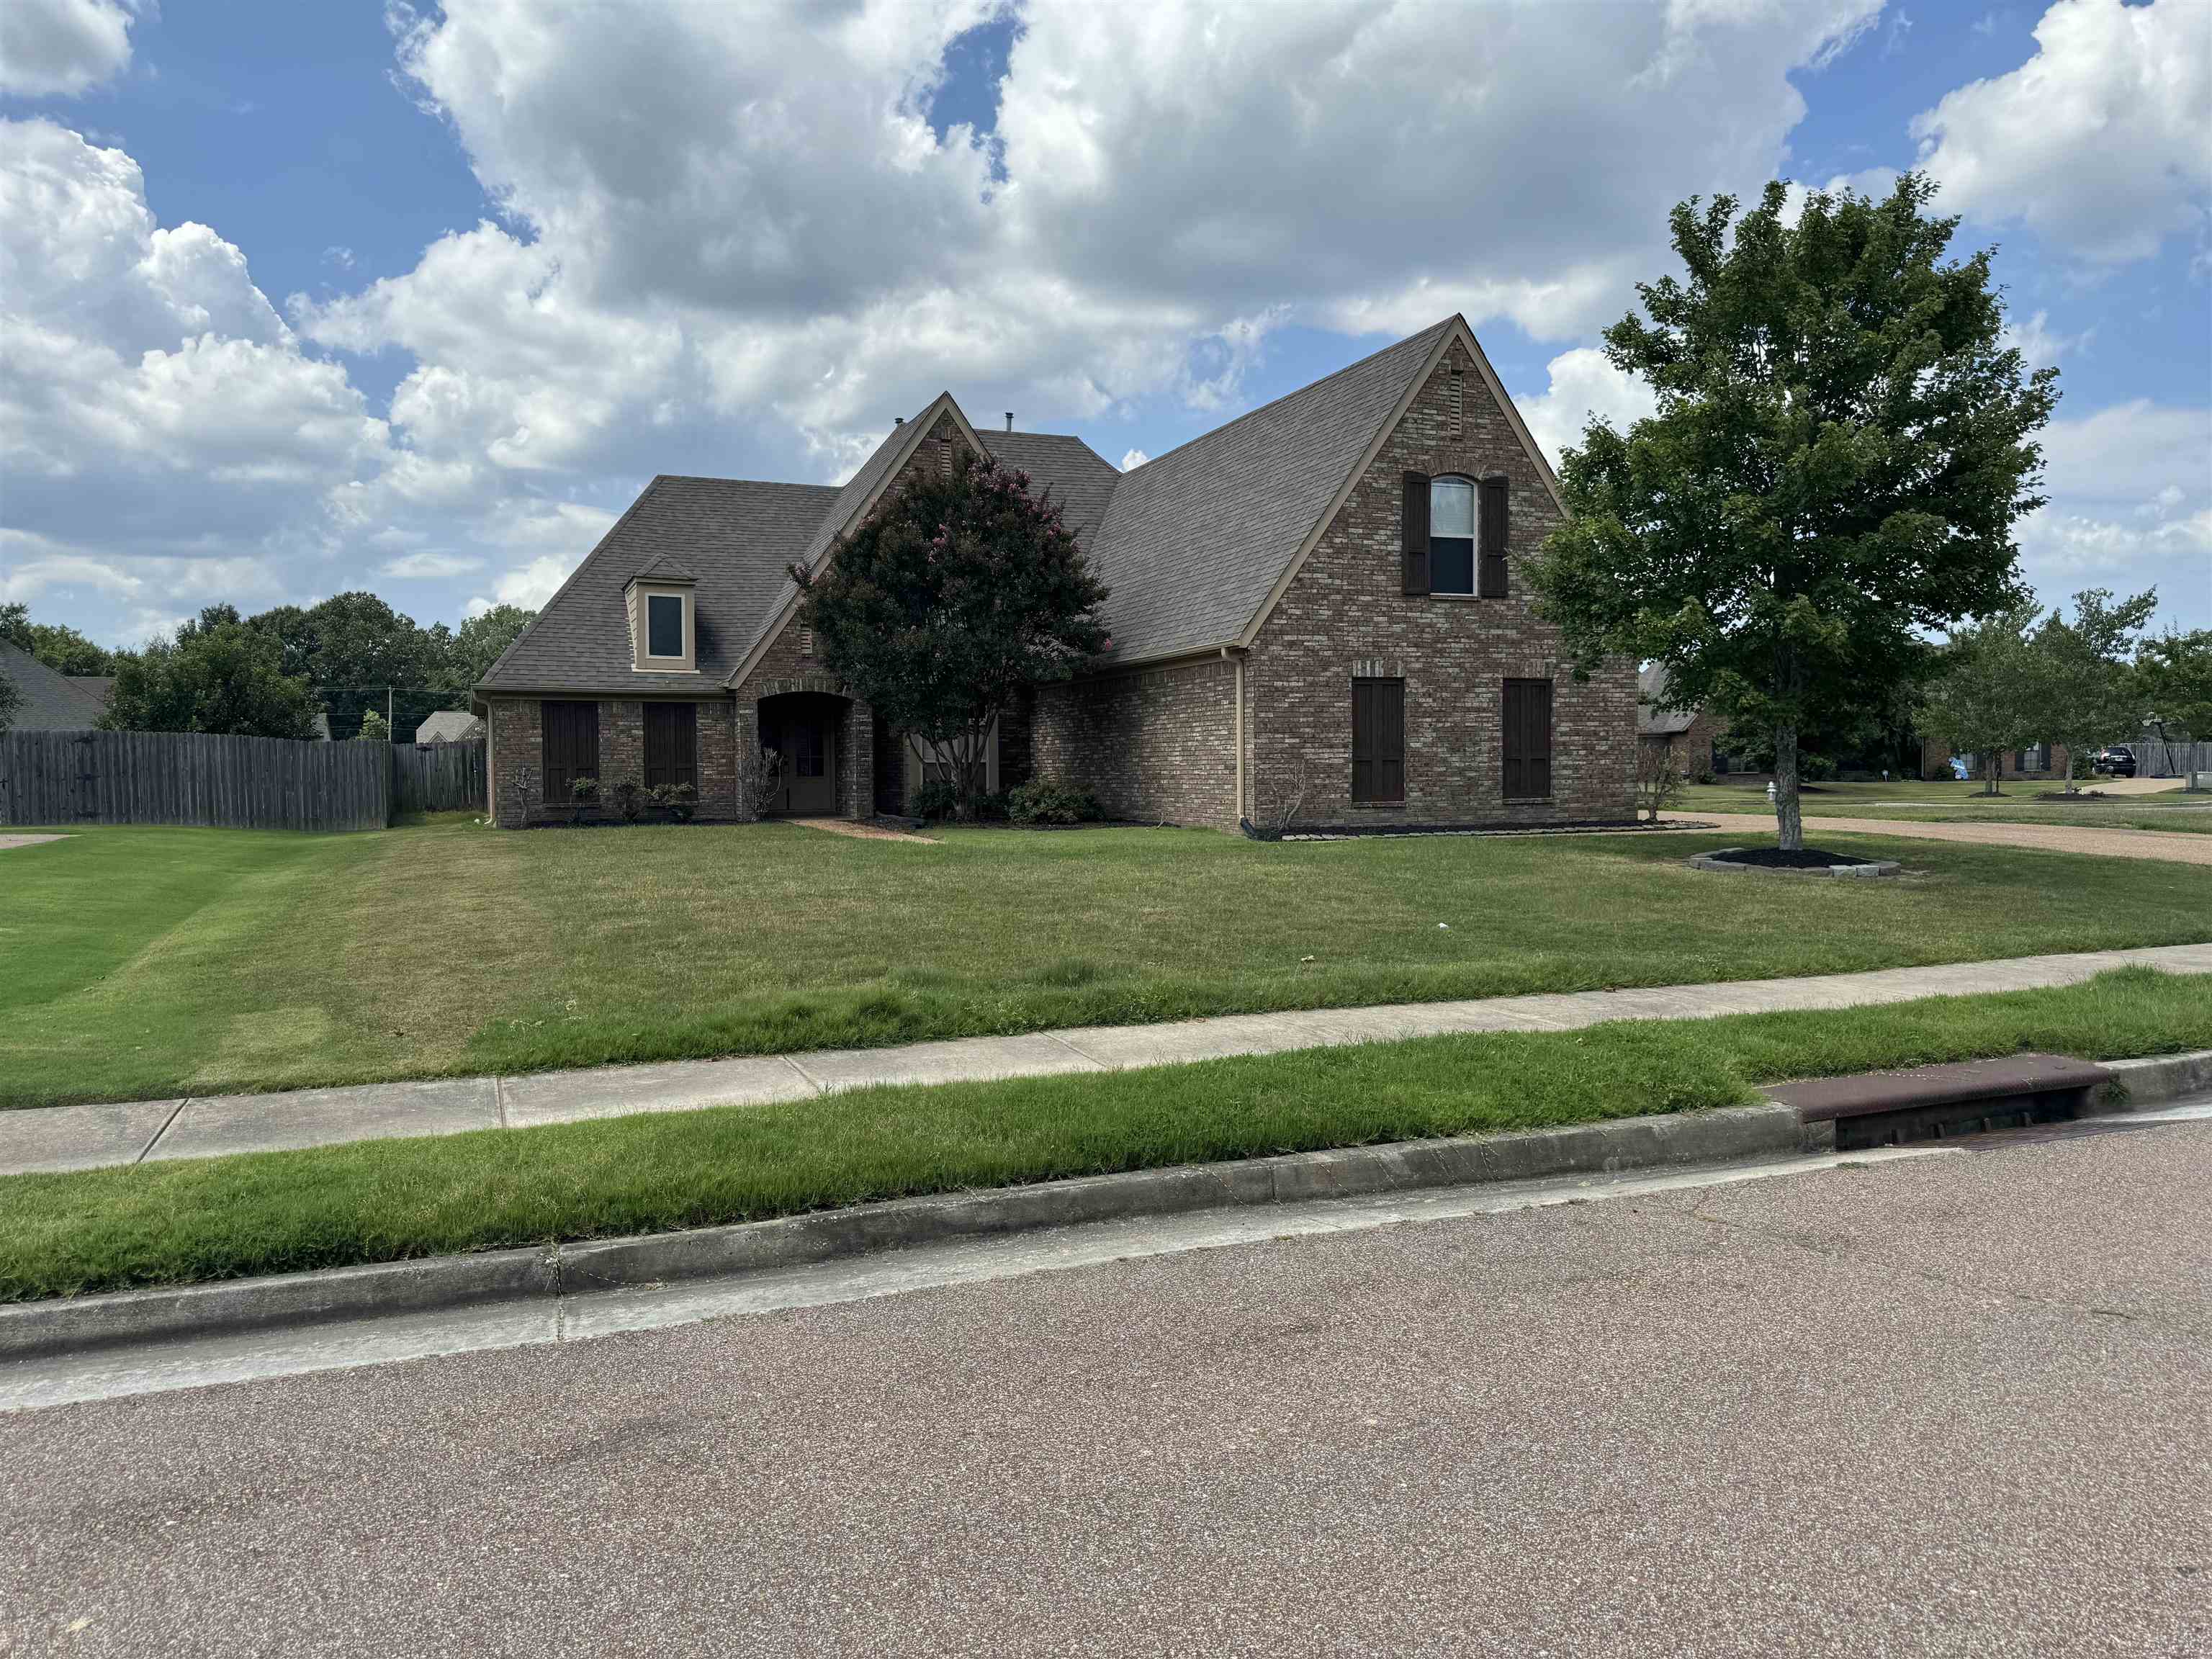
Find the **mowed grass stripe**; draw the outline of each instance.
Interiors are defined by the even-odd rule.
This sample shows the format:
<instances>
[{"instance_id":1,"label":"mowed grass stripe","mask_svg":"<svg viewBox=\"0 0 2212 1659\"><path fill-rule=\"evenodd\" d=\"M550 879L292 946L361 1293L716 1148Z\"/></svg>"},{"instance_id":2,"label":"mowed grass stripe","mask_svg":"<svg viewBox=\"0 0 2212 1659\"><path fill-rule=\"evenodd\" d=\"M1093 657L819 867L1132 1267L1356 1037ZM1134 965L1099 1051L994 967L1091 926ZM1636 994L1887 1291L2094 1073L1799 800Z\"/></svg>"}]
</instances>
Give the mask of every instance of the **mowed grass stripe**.
<instances>
[{"instance_id":1,"label":"mowed grass stripe","mask_svg":"<svg viewBox=\"0 0 2212 1659\"><path fill-rule=\"evenodd\" d=\"M2071 988L1920 1001L1870 1009L1605 1025L1581 1032L1449 1036L1113 1073L859 1091L801 1102L0 1180L0 1298L11 1300L714 1224L915 1194L1331 1147L1726 1105L1751 1099L1759 1082L2043 1049L2106 1059L2212 1047L2212 980L2131 968Z\"/></svg>"},{"instance_id":2,"label":"mowed grass stripe","mask_svg":"<svg viewBox=\"0 0 2212 1659\"><path fill-rule=\"evenodd\" d=\"M954 830L937 846L845 839L784 824L500 833L459 818L361 836L247 836L243 832L106 828L0 855L10 949L0 966L0 1106L25 1106L841 1047L1229 1013L1805 975L2212 939L2212 873L2186 866L1946 843L1828 836L1840 848L1903 858L1905 878L1866 885L1712 878L1681 867L1689 853L1740 836L1620 836L1516 840L1426 838L1264 846L1206 831L1098 829L1052 834Z\"/></svg>"}]
</instances>

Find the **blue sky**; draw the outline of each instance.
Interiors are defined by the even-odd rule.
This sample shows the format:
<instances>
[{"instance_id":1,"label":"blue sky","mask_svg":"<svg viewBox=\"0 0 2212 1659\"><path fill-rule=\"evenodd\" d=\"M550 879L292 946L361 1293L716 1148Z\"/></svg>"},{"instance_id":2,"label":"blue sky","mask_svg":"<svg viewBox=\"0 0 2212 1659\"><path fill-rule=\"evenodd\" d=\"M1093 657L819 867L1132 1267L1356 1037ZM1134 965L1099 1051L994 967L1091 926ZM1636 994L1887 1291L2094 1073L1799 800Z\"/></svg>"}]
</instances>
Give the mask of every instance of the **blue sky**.
<instances>
[{"instance_id":1,"label":"blue sky","mask_svg":"<svg viewBox=\"0 0 2212 1659\"><path fill-rule=\"evenodd\" d=\"M978 421L1079 433L1112 461L1163 451L1454 309L1464 310L1547 447L1570 441L1587 410L1632 419L1640 400L1595 355L1596 335L1664 265L1664 216L1674 199L1782 177L1878 187L1916 161L1936 170L1972 246L1993 245L2022 349L2063 372L2048 508L2021 532L2026 568L2049 601L2087 586L2160 588L2163 621L2212 626L2212 245L2207 229L2212 7L2203 0L1954 7L1836 0L1693 5L1122 10L965 0L757 13L717 6L122 5L119 0L15 0L0 19L7 333L0 343L0 597L127 643L217 598L252 608L368 586L427 622L546 593L655 471L832 480L850 471L891 421L948 386ZM1467 69L1438 72L1454 31L1469 42Z\"/></svg>"}]
</instances>

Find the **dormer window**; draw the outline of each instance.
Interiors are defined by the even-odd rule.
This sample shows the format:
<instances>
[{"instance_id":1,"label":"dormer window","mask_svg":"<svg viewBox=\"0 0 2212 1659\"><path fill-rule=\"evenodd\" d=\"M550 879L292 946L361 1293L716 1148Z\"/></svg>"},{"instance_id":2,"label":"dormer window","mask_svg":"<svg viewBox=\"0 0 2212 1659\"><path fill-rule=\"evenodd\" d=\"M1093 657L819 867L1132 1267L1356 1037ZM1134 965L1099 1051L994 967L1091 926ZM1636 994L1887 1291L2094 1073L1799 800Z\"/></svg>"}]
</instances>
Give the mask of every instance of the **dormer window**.
<instances>
[{"instance_id":1,"label":"dormer window","mask_svg":"<svg viewBox=\"0 0 2212 1659\"><path fill-rule=\"evenodd\" d=\"M679 661L686 656L684 615L685 601L681 595L654 593L647 596L647 655L650 658Z\"/></svg>"},{"instance_id":2,"label":"dormer window","mask_svg":"<svg viewBox=\"0 0 2212 1659\"><path fill-rule=\"evenodd\" d=\"M657 560L628 582L625 592L635 672L642 672L690 673L696 671L697 647L695 604L696 580L665 557Z\"/></svg>"}]
</instances>

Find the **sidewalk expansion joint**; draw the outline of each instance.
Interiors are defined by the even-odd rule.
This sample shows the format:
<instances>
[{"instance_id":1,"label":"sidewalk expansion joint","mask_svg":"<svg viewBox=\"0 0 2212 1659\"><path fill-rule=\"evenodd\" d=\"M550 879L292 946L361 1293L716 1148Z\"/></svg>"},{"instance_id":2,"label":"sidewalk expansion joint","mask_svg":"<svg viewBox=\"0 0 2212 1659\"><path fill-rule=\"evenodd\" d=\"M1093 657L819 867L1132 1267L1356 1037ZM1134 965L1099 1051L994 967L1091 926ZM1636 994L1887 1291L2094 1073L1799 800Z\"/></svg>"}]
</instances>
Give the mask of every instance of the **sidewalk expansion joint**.
<instances>
[{"instance_id":1,"label":"sidewalk expansion joint","mask_svg":"<svg viewBox=\"0 0 2212 1659\"><path fill-rule=\"evenodd\" d=\"M823 1084L809 1073L794 1057L787 1054L779 1056L797 1075L816 1096L826 1095L830 1091Z\"/></svg>"}]
</instances>

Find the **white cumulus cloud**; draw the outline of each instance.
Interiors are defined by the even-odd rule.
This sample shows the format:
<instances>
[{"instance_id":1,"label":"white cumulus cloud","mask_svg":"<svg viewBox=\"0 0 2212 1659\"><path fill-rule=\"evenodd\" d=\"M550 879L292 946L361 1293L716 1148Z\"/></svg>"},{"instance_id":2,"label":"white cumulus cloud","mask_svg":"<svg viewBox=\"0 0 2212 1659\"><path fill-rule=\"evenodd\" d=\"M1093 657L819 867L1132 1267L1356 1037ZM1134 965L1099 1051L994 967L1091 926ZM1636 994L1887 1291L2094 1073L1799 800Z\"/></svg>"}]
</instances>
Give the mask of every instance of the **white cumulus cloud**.
<instances>
[{"instance_id":1,"label":"white cumulus cloud","mask_svg":"<svg viewBox=\"0 0 2212 1659\"><path fill-rule=\"evenodd\" d=\"M2203 230L2212 192L2212 0L2156 0L2150 5L2122 4L2120 0L2058 0L2036 26L2037 54L2015 71L1955 89L1911 124L1921 165L1940 182L1942 206L1988 223L2025 222L2081 262L2113 264L2149 257L2171 235Z\"/></svg>"},{"instance_id":2,"label":"white cumulus cloud","mask_svg":"<svg viewBox=\"0 0 2212 1659\"><path fill-rule=\"evenodd\" d=\"M116 76L128 64L131 53L130 33L138 7L124 0L8 0L0 6L0 93L26 96L76 94Z\"/></svg>"}]
</instances>

